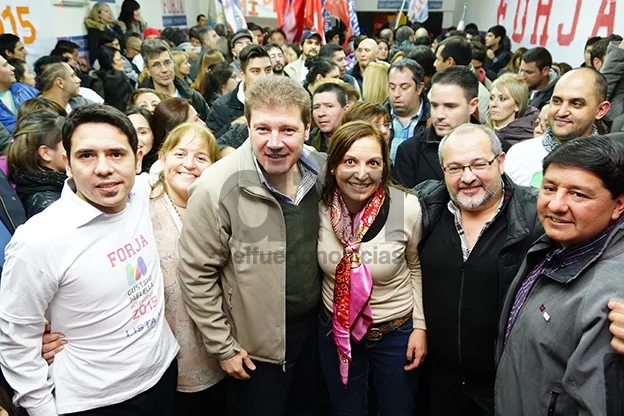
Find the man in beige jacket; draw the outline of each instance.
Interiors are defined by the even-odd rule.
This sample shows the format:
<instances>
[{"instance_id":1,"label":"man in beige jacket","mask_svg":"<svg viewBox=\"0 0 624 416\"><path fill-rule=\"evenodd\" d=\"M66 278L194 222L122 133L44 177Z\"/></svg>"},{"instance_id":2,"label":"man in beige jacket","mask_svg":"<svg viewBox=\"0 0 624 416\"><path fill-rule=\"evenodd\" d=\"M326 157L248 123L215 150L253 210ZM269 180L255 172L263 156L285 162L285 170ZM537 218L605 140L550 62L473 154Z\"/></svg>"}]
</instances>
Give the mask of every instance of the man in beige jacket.
<instances>
[{"instance_id":1,"label":"man in beige jacket","mask_svg":"<svg viewBox=\"0 0 624 416\"><path fill-rule=\"evenodd\" d=\"M296 81L279 77L268 77L258 81L246 92L245 114L251 138L232 154L211 166L192 187L180 243L180 277L182 292L190 315L201 331L207 351L218 359L222 368L230 377L230 398L235 415L275 416L305 414L318 405L319 368L317 360L316 326L320 297L321 277L317 261L318 209L318 191L322 183L323 157L303 143L309 134L311 120L309 95Z\"/></svg>"}]
</instances>

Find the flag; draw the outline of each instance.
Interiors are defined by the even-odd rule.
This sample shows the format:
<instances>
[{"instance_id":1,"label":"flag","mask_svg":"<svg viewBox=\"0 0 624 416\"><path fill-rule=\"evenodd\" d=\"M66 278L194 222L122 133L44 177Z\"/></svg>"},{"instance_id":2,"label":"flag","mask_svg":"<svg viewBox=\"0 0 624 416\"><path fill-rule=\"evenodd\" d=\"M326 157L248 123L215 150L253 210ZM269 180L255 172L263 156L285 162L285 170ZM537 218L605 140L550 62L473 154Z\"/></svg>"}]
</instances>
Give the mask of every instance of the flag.
<instances>
[{"instance_id":1,"label":"flag","mask_svg":"<svg viewBox=\"0 0 624 416\"><path fill-rule=\"evenodd\" d=\"M323 6L326 12L338 18L346 26L347 30L347 35L345 40L345 44L352 35L353 37L353 29L350 16L348 0L325 0ZM357 16L356 19L357 22Z\"/></svg>"},{"instance_id":2,"label":"flag","mask_svg":"<svg viewBox=\"0 0 624 416\"><path fill-rule=\"evenodd\" d=\"M349 16L350 20L351 36L359 36L361 33L359 25L359 23L356 11L355 6L354 0L348 0L348 4Z\"/></svg>"},{"instance_id":3,"label":"flag","mask_svg":"<svg viewBox=\"0 0 624 416\"><path fill-rule=\"evenodd\" d=\"M457 26L457 30L459 31L463 31L465 28L466 24L465 19L466 21L466 13L467 11L468 3L465 3L464 6L462 15L460 21Z\"/></svg>"},{"instance_id":4,"label":"flag","mask_svg":"<svg viewBox=\"0 0 624 416\"><path fill-rule=\"evenodd\" d=\"M423 23L428 19L429 15L428 4L428 0L410 0L407 12L408 19L413 22Z\"/></svg>"},{"instance_id":5,"label":"flag","mask_svg":"<svg viewBox=\"0 0 624 416\"><path fill-rule=\"evenodd\" d=\"M223 10L224 16L226 21L231 28L233 32L243 29L247 28L246 21L242 10L237 0L219 0L220 3Z\"/></svg>"},{"instance_id":6,"label":"flag","mask_svg":"<svg viewBox=\"0 0 624 416\"><path fill-rule=\"evenodd\" d=\"M325 43L324 29L324 23L323 8L321 0L307 0L305 8L305 26L311 30L312 30L320 35L323 43Z\"/></svg>"},{"instance_id":7,"label":"flag","mask_svg":"<svg viewBox=\"0 0 624 416\"><path fill-rule=\"evenodd\" d=\"M305 16L305 0L274 0L274 7L277 14L278 25L284 32L288 41L290 43L299 41L303 32Z\"/></svg>"}]
</instances>

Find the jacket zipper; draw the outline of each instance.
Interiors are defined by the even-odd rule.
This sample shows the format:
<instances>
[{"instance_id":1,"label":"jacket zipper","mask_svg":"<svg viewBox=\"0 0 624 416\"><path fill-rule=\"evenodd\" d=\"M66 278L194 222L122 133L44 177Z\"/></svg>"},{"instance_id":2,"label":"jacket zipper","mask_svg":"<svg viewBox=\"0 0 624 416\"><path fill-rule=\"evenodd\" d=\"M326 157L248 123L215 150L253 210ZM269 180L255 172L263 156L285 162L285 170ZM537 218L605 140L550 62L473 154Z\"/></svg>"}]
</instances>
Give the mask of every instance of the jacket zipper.
<instances>
[{"instance_id":1,"label":"jacket zipper","mask_svg":"<svg viewBox=\"0 0 624 416\"><path fill-rule=\"evenodd\" d=\"M281 363L283 372L286 373L286 363L287 365L286 356L286 312L285 289L285 283L286 278L285 273L285 267L284 269L284 273L282 277L282 295L283 303L282 301L283 313L282 340L283 340L283 360ZM285 233L285 222L283 218L283 212L278 202L273 199L251 192L243 187L244 191L251 195L267 201L273 204L277 207L280 212L282 220L282 228ZM284 245L283 249L286 254L286 248ZM284 241L285 244L285 238Z\"/></svg>"},{"instance_id":2,"label":"jacket zipper","mask_svg":"<svg viewBox=\"0 0 624 416\"><path fill-rule=\"evenodd\" d=\"M0 196L0 201L7 216L7 217L11 223L12 227L14 232L16 229L15 225L10 215L6 206L3 198L1 197Z\"/></svg>"},{"instance_id":3,"label":"jacket zipper","mask_svg":"<svg viewBox=\"0 0 624 416\"><path fill-rule=\"evenodd\" d=\"M559 394L558 392L552 391L551 392L551 399L548 407L548 411L547 415L550 416L554 416L555 414L556 406Z\"/></svg>"},{"instance_id":4,"label":"jacket zipper","mask_svg":"<svg viewBox=\"0 0 624 416\"><path fill-rule=\"evenodd\" d=\"M457 314L458 316L458 355L460 367L462 363L461 340L461 330L462 326L461 323L462 315L461 313L463 296L464 282L464 278L465 276L464 271L464 267L462 264L461 272L460 295Z\"/></svg>"}]
</instances>

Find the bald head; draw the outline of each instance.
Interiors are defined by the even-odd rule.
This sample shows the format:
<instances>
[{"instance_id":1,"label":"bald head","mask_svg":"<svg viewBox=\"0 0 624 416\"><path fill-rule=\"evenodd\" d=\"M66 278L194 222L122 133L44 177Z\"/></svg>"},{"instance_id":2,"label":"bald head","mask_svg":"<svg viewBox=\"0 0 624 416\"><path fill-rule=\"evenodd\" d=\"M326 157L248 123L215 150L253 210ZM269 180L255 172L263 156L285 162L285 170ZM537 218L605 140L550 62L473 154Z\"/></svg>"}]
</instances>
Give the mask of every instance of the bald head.
<instances>
[{"instance_id":1,"label":"bald head","mask_svg":"<svg viewBox=\"0 0 624 416\"><path fill-rule=\"evenodd\" d=\"M429 33L427 29L423 27L420 27L415 33L415 37L417 38L424 37L428 37L429 35Z\"/></svg>"},{"instance_id":2,"label":"bald head","mask_svg":"<svg viewBox=\"0 0 624 416\"><path fill-rule=\"evenodd\" d=\"M470 123L466 123L455 128L451 133L444 137L440 143L438 153L440 163L444 165L444 158L447 153L454 153L458 147L468 149L472 147L476 147L480 148L485 152L486 150L490 152L495 156L500 155L503 151L501 142L494 132L490 129L484 126Z\"/></svg>"},{"instance_id":3,"label":"bald head","mask_svg":"<svg viewBox=\"0 0 624 416\"><path fill-rule=\"evenodd\" d=\"M368 38L361 41L356 51L356 57L361 70L363 71L371 62L375 62L376 60L378 50L378 46L375 40Z\"/></svg>"},{"instance_id":4,"label":"bald head","mask_svg":"<svg viewBox=\"0 0 624 416\"><path fill-rule=\"evenodd\" d=\"M568 83L565 81L570 79L574 80L577 79L588 83L588 85L593 91L598 102L606 101L607 97L607 80L603 74L591 67L582 67L569 71L563 75L555 87L555 91L562 81L564 81L564 86Z\"/></svg>"},{"instance_id":5,"label":"bald head","mask_svg":"<svg viewBox=\"0 0 624 416\"><path fill-rule=\"evenodd\" d=\"M384 39L390 43L392 43L394 35L391 29L387 28L385 29L384 29L380 32L379 37L382 39Z\"/></svg>"}]
</instances>

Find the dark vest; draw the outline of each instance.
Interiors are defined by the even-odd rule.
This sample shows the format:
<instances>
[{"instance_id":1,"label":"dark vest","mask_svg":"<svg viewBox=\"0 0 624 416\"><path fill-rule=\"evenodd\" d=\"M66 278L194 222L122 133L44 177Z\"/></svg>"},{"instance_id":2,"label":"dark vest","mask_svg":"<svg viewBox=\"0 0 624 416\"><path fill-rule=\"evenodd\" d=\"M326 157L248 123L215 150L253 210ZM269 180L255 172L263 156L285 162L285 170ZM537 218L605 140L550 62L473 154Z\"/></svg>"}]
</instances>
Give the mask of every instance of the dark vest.
<instances>
[{"instance_id":1,"label":"dark vest","mask_svg":"<svg viewBox=\"0 0 624 416\"><path fill-rule=\"evenodd\" d=\"M312 188L297 206L287 202L281 197L276 197L282 208L286 231L286 316L287 322L293 322L305 317L319 305L321 293L321 274L317 258L317 244L320 225L318 210L318 196L316 190Z\"/></svg>"},{"instance_id":2,"label":"dark vest","mask_svg":"<svg viewBox=\"0 0 624 416\"><path fill-rule=\"evenodd\" d=\"M495 341L497 337L500 302L499 253L505 241L507 233L507 221L503 210L478 240L466 262L463 261L461 245L461 241L455 226L453 214L444 206L438 220L427 239L420 247L420 257L423 280L423 303L428 335L428 358L452 371L473 374L493 374L495 370Z\"/></svg>"}]
</instances>

